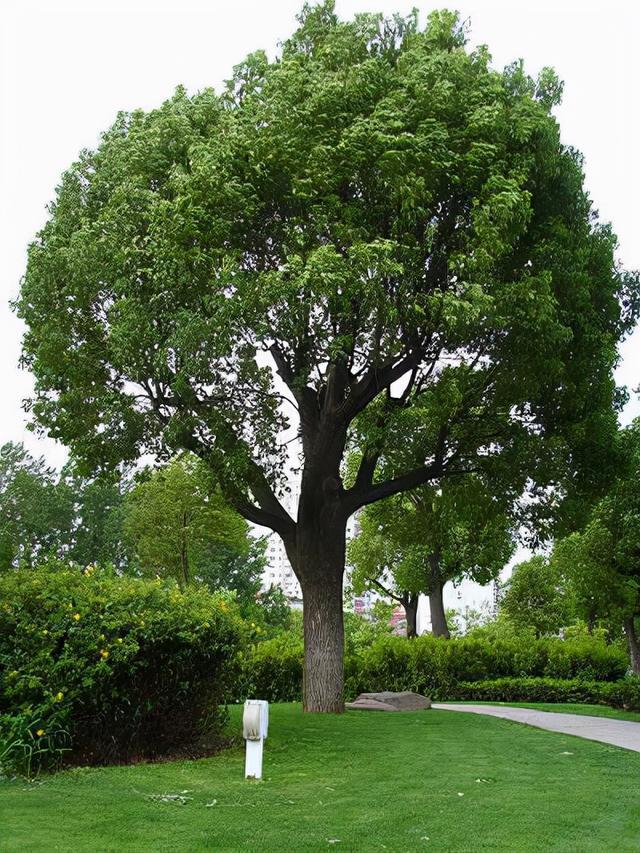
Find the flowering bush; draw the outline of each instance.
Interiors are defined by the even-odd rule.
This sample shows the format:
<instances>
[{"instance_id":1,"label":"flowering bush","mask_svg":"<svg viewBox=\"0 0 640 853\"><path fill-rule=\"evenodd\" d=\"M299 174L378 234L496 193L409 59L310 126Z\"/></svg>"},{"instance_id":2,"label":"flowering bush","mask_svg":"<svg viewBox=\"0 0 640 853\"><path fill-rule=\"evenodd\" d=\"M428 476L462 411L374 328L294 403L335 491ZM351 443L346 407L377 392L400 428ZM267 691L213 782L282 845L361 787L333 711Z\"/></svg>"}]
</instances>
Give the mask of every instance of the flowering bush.
<instances>
[{"instance_id":1,"label":"flowering bush","mask_svg":"<svg viewBox=\"0 0 640 853\"><path fill-rule=\"evenodd\" d=\"M57 765L63 759L93 764L128 760L211 746L221 726L220 702L224 700L235 669L236 655L243 629L232 605L199 587L182 592L172 583L119 577L109 570L85 569L51 561L38 568L0 574L0 764L27 772Z\"/></svg>"}]
</instances>

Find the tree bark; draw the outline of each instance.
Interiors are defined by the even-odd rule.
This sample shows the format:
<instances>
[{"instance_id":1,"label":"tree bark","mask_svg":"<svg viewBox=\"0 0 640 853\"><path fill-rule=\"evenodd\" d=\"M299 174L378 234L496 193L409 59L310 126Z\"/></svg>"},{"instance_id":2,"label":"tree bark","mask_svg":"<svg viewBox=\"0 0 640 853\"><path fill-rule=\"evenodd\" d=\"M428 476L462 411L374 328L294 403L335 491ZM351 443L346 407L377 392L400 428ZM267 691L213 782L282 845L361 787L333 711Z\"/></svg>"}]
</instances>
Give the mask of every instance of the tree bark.
<instances>
[{"instance_id":1,"label":"tree bark","mask_svg":"<svg viewBox=\"0 0 640 853\"><path fill-rule=\"evenodd\" d=\"M640 674L640 646L635 628L635 616L629 616L624 621L624 628L627 639L629 652L631 669L634 674Z\"/></svg>"},{"instance_id":2,"label":"tree bark","mask_svg":"<svg viewBox=\"0 0 640 853\"><path fill-rule=\"evenodd\" d=\"M344 709L344 682L343 661L344 639L343 600L343 579L345 564L346 519L327 504L316 509L301 499L295 540L290 540L286 551L302 588L304 639L303 705L304 711L341 713Z\"/></svg>"},{"instance_id":3,"label":"tree bark","mask_svg":"<svg viewBox=\"0 0 640 853\"><path fill-rule=\"evenodd\" d=\"M320 574L316 577L308 576L302 579L304 639L303 710L309 712L327 712L340 713L344 711L344 677L343 662L344 640L343 603L343 569Z\"/></svg>"},{"instance_id":4,"label":"tree bark","mask_svg":"<svg viewBox=\"0 0 640 853\"><path fill-rule=\"evenodd\" d=\"M419 595L409 595L404 596L402 603L405 610L406 618L406 634L409 639L413 638L417 636L417 612L419 599Z\"/></svg>"},{"instance_id":5,"label":"tree bark","mask_svg":"<svg viewBox=\"0 0 640 853\"><path fill-rule=\"evenodd\" d=\"M447 623L443 600L443 586L442 582L438 580L433 582L429 595L431 622L432 632L434 636L450 639L450 632Z\"/></svg>"}]
</instances>

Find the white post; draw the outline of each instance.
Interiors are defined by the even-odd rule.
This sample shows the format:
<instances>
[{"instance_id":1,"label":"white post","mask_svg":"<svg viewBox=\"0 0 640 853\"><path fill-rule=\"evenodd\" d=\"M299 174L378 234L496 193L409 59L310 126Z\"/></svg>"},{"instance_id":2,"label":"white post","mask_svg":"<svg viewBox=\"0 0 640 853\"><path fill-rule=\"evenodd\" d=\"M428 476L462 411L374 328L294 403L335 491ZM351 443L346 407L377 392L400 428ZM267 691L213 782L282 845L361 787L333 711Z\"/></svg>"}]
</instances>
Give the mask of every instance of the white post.
<instances>
[{"instance_id":1,"label":"white post","mask_svg":"<svg viewBox=\"0 0 640 853\"><path fill-rule=\"evenodd\" d=\"M268 702L264 700L247 700L244 705L243 722L243 735L246 741L245 778L262 779L263 744L268 732Z\"/></svg>"},{"instance_id":2,"label":"white post","mask_svg":"<svg viewBox=\"0 0 640 853\"><path fill-rule=\"evenodd\" d=\"M257 740L246 740L246 746L245 769L245 778L249 778L262 779L263 749L264 740L261 738Z\"/></svg>"}]
</instances>

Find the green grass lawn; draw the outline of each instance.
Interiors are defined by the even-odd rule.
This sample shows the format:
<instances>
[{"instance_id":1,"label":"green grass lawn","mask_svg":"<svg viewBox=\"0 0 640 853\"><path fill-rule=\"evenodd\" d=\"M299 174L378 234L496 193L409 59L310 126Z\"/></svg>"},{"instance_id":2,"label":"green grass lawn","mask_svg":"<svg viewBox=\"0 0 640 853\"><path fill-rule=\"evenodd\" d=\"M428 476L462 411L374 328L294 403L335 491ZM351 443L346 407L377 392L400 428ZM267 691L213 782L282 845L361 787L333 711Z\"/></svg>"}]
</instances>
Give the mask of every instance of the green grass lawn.
<instances>
[{"instance_id":1,"label":"green grass lawn","mask_svg":"<svg viewBox=\"0 0 640 853\"><path fill-rule=\"evenodd\" d=\"M488 717L439 711L392 714L352 712L342 716L306 715L295 705L272 705L270 735L265 750L265 779L261 782L243 780L243 750L240 746L207 760L68 771L34 784L7 780L0 782L0 849L2 853L40 851L119 851L188 853L192 851L314 851L329 850L374 851L535 851L637 851L640 847L640 754ZM183 805L152 800L151 795L185 792L190 799ZM240 708L234 708L231 722L237 727Z\"/></svg>"},{"instance_id":2,"label":"green grass lawn","mask_svg":"<svg viewBox=\"0 0 640 853\"><path fill-rule=\"evenodd\" d=\"M492 702L488 701L468 702L460 701L455 704L478 704L498 706L528 708L553 712L566 713L572 713L591 716L597 716L636 722L640 722L640 712L627 711L602 705L578 704L566 703L504 702Z\"/></svg>"}]
</instances>

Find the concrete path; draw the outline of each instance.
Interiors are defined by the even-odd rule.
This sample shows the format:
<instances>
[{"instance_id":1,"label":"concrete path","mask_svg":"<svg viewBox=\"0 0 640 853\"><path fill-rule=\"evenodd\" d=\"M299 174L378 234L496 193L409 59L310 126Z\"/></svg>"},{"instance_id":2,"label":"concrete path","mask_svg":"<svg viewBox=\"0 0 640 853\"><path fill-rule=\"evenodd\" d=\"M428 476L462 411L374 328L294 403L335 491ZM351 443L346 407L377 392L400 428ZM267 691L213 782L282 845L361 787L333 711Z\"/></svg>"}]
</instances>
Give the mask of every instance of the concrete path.
<instances>
[{"instance_id":1,"label":"concrete path","mask_svg":"<svg viewBox=\"0 0 640 853\"><path fill-rule=\"evenodd\" d=\"M433 703L434 709L487 715L507 719L550 731L572 735L613 745L634 751L640 752L640 723L609 718L557 712L552 712L516 707L475 704L447 704Z\"/></svg>"}]
</instances>

